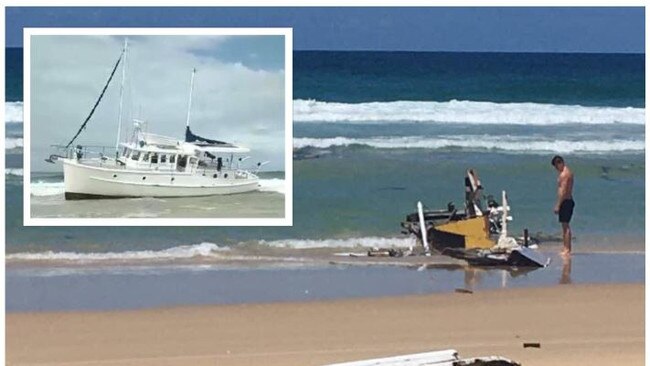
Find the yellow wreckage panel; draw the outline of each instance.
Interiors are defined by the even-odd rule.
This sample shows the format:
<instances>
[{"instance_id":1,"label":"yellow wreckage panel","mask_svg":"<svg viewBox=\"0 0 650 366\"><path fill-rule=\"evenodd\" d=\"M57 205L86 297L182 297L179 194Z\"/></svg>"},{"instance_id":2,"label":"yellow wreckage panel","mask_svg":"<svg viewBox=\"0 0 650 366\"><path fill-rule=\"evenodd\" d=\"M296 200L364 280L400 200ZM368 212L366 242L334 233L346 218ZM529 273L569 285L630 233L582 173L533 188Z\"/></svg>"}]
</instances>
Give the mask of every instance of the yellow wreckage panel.
<instances>
[{"instance_id":1,"label":"yellow wreckage panel","mask_svg":"<svg viewBox=\"0 0 650 366\"><path fill-rule=\"evenodd\" d=\"M487 223L487 217L477 217L458 221L455 221L440 225L435 228L437 230L454 234L461 235L465 238L465 249L480 248L485 248L485 249L493 247L495 244L489 237L489 233Z\"/></svg>"}]
</instances>

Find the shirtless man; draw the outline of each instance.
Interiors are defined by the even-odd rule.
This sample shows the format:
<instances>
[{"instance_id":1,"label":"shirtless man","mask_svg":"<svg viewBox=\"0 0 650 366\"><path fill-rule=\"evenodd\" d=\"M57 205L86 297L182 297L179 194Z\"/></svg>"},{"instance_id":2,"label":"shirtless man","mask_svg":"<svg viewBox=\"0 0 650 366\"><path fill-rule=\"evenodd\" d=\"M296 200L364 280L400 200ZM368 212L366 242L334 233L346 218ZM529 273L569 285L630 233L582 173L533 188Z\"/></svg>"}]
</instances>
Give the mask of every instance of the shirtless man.
<instances>
[{"instance_id":1,"label":"shirtless man","mask_svg":"<svg viewBox=\"0 0 650 366\"><path fill-rule=\"evenodd\" d=\"M569 224L572 216L575 204L572 196L572 192L574 180L574 176L569 167L565 165L564 159L561 156L557 155L552 158L552 164L559 173L558 176L558 183L557 200L554 209L554 213L559 215L559 221L562 226L564 248L561 254L564 256L569 256L571 252L571 229Z\"/></svg>"}]
</instances>

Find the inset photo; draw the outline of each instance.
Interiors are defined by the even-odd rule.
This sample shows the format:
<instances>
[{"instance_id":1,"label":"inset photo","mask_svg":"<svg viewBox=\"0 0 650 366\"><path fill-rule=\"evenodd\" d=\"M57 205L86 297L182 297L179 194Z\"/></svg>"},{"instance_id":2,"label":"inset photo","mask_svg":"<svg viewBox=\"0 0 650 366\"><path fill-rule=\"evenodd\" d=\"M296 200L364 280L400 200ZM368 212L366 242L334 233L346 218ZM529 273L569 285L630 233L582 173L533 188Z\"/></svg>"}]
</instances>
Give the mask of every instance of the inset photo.
<instances>
[{"instance_id":1,"label":"inset photo","mask_svg":"<svg viewBox=\"0 0 650 366\"><path fill-rule=\"evenodd\" d=\"M286 226L292 224L292 32L287 28L24 28L24 225L187 225Z\"/></svg>"}]
</instances>

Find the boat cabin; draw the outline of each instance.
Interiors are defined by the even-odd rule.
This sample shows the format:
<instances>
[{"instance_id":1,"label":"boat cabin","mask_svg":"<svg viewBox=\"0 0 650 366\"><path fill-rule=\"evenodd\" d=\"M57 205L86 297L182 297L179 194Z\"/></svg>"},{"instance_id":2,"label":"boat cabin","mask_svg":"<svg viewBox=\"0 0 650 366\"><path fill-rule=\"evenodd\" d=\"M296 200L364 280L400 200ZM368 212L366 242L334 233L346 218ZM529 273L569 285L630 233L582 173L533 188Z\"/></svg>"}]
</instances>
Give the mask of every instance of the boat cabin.
<instances>
[{"instance_id":1,"label":"boat cabin","mask_svg":"<svg viewBox=\"0 0 650 366\"><path fill-rule=\"evenodd\" d=\"M226 169L231 170L233 166L234 154L249 153L249 149L229 144L214 146L181 141L164 136L137 131L130 142L120 144L121 150L117 162L125 168L143 170L175 171L181 173L196 173L198 169L220 171ZM228 163L227 167L224 162Z\"/></svg>"},{"instance_id":2,"label":"boat cabin","mask_svg":"<svg viewBox=\"0 0 650 366\"><path fill-rule=\"evenodd\" d=\"M184 152L178 149L158 149L147 146L139 147L128 144L122 144L121 157L117 160L126 167L135 169L160 170L184 172L190 172L198 166L199 156L199 152L189 153Z\"/></svg>"}]
</instances>

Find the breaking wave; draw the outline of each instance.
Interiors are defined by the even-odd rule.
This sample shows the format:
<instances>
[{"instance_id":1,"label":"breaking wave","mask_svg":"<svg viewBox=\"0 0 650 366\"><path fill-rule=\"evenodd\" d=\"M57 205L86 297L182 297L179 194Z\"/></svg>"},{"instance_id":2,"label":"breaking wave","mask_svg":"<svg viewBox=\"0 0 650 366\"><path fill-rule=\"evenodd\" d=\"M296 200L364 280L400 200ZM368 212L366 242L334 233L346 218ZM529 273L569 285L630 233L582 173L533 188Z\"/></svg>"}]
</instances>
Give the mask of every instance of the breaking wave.
<instances>
[{"instance_id":1,"label":"breaking wave","mask_svg":"<svg viewBox=\"0 0 650 366\"><path fill-rule=\"evenodd\" d=\"M294 148L314 147L319 148L326 148L338 146L363 145L381 149L432 149L459 148L475 150L480 149L500 150L515 152L543 152L572 153L581 152L594 153L617 152L640 152L645 150L645 142L641 140L584 140L580 141L560 140L525 137L499 136L458 135L457 136L422 137L418 136L355 138L344 137L324 138L293 138Z\"/></svg>"},{"instance_id":2,"label":"breaking wave","mask_svg":"<svg viewBox=\"0 0 650 366\"><path fill-rule=\"evenodd\" d=\"M22 148L24 142L23 138L10 137L6 137L8 138L5 138L5 150L11 150L13 149Z\"/></svg>"},{"instance_id":3,"label":"breaking wave","mask_svg":"<svg viewBox=\"0 0 650 366\"><path fill-rule=\"evenodd\" d=\"M36 182L32 182L30 186L30 194L33 196L41 196L64 195L65 191L64 181L56 182L48 182L38 181Z\"/></svg>"},{"instance_id":4,"label":"breaking wave","mask_svg":"<svg viewBox=\"0 0 650 366\"><path fill-rule=\"evenodd\" d=\"M217 252L222 252L230 249L227 247L221 247L212 243L203 243L199 244L174 247L167 249L155 251L151 250L116 252L94 253L60 252L55 252L51 251L32 253L28 252L9 254L5 257L9 261L15 262L30 261L64 261L87 262L116 261L153 260L165 260L184 259L200 257L207 257L218 256Z\"/></svg>"},{"instance_id":5,"label":"breaking wave","mask_svg":"<svg viewBox=\"0 0 650 366\"><path fill-rule=\"evenodd\" d=\"M241 250L234 252L232 251L240 245L230 246L221 246L213 243L205 242L193 245L185 245L159 250L147 250L116 252L91 252L87 253L46 251L42 252L26 252L7 254L6 258L9 263L34 262L73 262L77 264L107 263L114 262L127 262L131 263L195 259L244 260L242 259L262 260L260 248L266 247L294 249L341 248L361 248L380 247L407 248L415 245L415 239L409 238L359 237L361 238L312 240L308 239L292 239L269 241L259 240L251 252L246 255L246 248L250 248L250 243L239 243L244 245ZM288 259L279 257L277 259Z\"/></svg>"},{"instance_id":6,"label":"breaking wave","mask_svg":"<svg viewBox=\"0 0 650 366\"><path fill-rule=\"evenodd\" d=\"M645 112L644 108L623 107L592 107L576 105L564 105L533 103L502 103L452 100L445 102L421 101L407 101L352 103L340 103L309 100L293 100L294 121L301 122L395 122L406 121L451 123L547 125L570 123L599 124L619 123L645 124ZM23 102L6 102L5 107L5 123L23 123Z\"/></svg>"},{"instance_id":7,"label":"breaking wave","mask_svg":"<svg viewBox=\"0 0 650 366\"><path fill-rule=\"evenodd\" d=\"M23 123L23 102L5 102L5 123Z\"/></svg>"},{"instance_id":8,"label":"breaking wave","mask_svg":"<svg viewBox=\"0 0 650 366\"><path fill-rule=\"evenodd\" d=\"M260 179L259 181L260 187L260 191L269 192L275 192L285 194L285 179L273 178L271 179Z\"/></svg>"},{"instance_id":9,"label":"breaking wave","mask_svg":"<svg viewBox=\"0 0 650 366\"><path fill-rule=\"evenodd\" d=\"M617 123L644 124L645 116L643 108L593 107L574 105L563 105L532 103L501 103L451 100L446 102L420 101L407 101L352 103L340 103L311 100L294 100L294 122L397 122L404 121L448 123L491 124L549 125L573 123L590 124L606 124Z\"/></svg>"},{"instance_id":10,"label":"breaking wave","mask_svg":"<svg viewBox=\"0 0 650 366\"><path fill-rule=\"evenodd\" d=\"M23 176L23 169L21 168L6 168L5 171L5 175L8 176Z\"/></svg>"}]
</instances>

